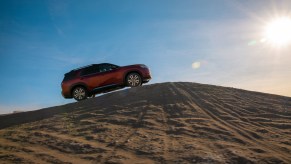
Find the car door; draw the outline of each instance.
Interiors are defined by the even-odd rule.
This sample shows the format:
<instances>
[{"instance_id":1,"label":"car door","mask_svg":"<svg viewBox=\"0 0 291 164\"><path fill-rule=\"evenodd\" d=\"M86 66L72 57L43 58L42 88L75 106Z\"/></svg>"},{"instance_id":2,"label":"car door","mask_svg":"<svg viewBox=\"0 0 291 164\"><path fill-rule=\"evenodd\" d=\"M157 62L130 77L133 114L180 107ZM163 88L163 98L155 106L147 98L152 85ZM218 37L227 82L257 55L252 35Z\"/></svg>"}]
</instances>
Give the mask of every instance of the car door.
<instances>
[{"instance_id":1,"label":"car door","mask_svg":"<svg viewBox=\"0 0 291 164\"><path fill-rule=\"evenodd\" d=\"M84 69L81 73L81 81L86 84L89 90L94 90L92 89L97 88L101 86L102 82L102 73L100 71L99 65L94 65Z\"/></svg>"},{"instance_id":2,"label":"car door","mask_svg":"<svg viewBox=\"0 0 291 164\"><path fill-rule=\"evenodd\" d=\"M106 64L101 64L99 68L100 70L100 74L102 74L102 80L101 85L103 86L107 86L116 85L120 84L120 79L119 75L120 73L118 71L118 67L114 66L116 65Z\"/></svg>"}]
</instances>

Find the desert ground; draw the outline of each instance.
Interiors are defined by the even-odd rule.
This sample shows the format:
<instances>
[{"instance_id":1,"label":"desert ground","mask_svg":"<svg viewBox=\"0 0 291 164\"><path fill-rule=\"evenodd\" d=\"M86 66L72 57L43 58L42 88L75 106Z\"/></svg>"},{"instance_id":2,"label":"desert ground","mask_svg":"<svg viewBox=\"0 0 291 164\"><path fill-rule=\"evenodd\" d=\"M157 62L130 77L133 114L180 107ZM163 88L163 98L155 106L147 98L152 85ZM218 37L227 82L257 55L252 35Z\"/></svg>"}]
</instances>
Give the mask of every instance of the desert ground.
<instances>
[{"instance_id":1,"label":"desert ground","mask_svg":"<svg viewBox=\"0 0 291 164\"><path fill-rule=\"evenodd\" d=\"M291 163L291 98L287 97L244 90L196 83L177 82L173 83L168 82L118 91L83 101L34 111L4 115L0 115L0 163L120 163L243 163Z\"/></svg>"}]
</instances>

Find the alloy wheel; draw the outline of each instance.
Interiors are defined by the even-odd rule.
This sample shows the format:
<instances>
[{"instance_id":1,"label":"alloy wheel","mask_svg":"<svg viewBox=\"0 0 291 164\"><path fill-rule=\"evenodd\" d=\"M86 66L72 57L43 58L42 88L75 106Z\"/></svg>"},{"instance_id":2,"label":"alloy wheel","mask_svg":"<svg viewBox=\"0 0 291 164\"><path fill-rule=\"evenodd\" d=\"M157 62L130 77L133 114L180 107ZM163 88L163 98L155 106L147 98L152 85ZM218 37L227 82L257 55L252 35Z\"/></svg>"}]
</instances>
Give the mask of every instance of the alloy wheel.
<instances>
[{"instance_id":1,"label":"alloy wheel","mask_svg":"<svg viewBox=\"0 0 291 164\"><path fill-rule=\"evenodd\" d=\"M74 89L73 94L74 99L76 99L78 101L82 100L86 98L86 90L85 89L81 87L76 87L78 88Z\"/></svg>"},{"instance_id":2,"label":"alloy wheel","mask_svg":"<svg viewBox=\"0 0 291 164\"><path fill-rule=\"evenodd\" d=\"M135 73L133 73L129 75L127 79L128 85L131 87L135 87L141 85L141 79L139 75Z\"/></svg>"}]
</instances>

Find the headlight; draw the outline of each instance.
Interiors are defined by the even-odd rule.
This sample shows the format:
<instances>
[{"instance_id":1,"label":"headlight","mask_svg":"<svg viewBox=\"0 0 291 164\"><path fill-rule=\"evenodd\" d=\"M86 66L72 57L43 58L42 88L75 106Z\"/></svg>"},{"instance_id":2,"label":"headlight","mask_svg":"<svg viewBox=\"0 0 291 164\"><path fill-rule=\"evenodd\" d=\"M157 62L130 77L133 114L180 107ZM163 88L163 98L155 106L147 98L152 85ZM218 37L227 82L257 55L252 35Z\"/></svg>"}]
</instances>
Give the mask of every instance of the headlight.
<instances>
[{"instance_id":1,"label":"headlight","mask_svg":"<svg viewBox=\"0 0 291 164\"><path fill-rule=\"evenodd\" d=\"M140 65L141 68L147 68L147 69L149 68L145 65Z\"/></svg>"}]
</instances>

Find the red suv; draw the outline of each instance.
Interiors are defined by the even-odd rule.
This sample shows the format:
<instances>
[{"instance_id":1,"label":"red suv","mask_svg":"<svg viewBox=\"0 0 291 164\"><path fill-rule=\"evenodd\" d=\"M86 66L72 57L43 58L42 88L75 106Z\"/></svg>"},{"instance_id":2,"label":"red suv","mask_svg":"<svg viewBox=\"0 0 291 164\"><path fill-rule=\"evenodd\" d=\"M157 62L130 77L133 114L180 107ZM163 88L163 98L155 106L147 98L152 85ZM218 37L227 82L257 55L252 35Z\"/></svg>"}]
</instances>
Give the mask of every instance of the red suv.
<instances>
[{"instance_id":1,"label":"red suv","mask_svg":"<svg viewBox=\"0 0 291 164\"><path fill-rule=\"evenodd\" d=\"M135 87L140 86L144 83L148 83L151 78L151 75L149 69L146 65L142 64L131 65L122 67L115 65L107 63L100 64L94 64L79 68L71 71L65 74L64 78L61 85L62 89L62 94L64 98L73 98L78 101L86 99L88 97L94 97L95 94L108 92L114 90L122 88L127 86L131 87Z\"/></svg>"}]
</instances>

